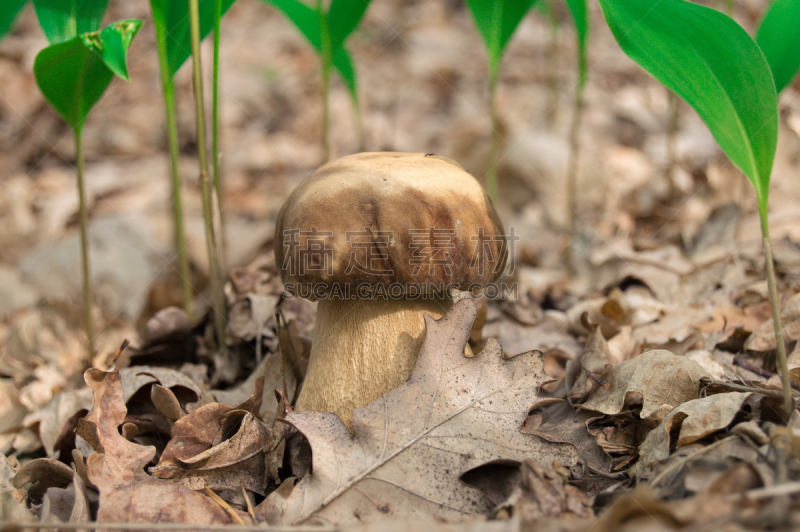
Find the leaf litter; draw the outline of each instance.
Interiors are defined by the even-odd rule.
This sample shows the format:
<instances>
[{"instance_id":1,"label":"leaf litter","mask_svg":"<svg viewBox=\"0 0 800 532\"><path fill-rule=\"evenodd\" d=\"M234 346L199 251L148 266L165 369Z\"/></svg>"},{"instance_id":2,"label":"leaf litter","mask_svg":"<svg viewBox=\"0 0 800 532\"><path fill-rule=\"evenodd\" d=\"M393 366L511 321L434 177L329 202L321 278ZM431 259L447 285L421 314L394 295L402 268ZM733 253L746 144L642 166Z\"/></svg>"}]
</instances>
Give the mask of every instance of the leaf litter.
<instances>
[{"instance_id":1,"label":"leaf litter","mask_svg":"<svg viewBox=\"0 0 800 532\"><path fill-rule=\"evenodd\" d=\"M231 14L239 31L222 54L245 54L248 69L263 59L249 51L255 39L269 39L279 77L255 91L238 55L222 61L232 72L230 93L253 108L239 117L233 105L224 129L226 170L238 187L256 174L269 176L232 195L229 211L231 264L248 266L232 268L228 288L230 365L219 357L202 319L195 322L174 306L168 278L135 299L142 314L111 322L98 341L100 355L87 361L73 303L59 301L60 292L75 293L75 275L57 266L58 239L70 234L76 203L58 121L45 112L25 74L27 50L37 47L33 18L2 43L3 93L21 113L5 113L0 158L10 173L0 184L1 245L3 326L0 330L0 521L67 523L108 520L207 524L307 518L332 523L345 531L359 517L358 530L409 530L433 525L440 530L564 530L793 529L800 520L800 419L781 420L772 331L755 208L735 185L743 178L718 153L694 114L681 113L673 183L661 176L667 99L607 45L610 60L596 65L586 114L585 161L609 161L608 165L582 163L583 202L597 237L587 248L588 270L571 277L561 266L560 202L566 113L556 116L552 130L530 132L530 117L553 106L543 98L539 108L524 87L550 82L531 75L530 58L546 58L535 15L510 46L501 83L503 124L515 149L499 165L504 221L525 235L517 255L518 298L488 304L482 334L477 320L472 341L493 339L475 359L467 360L451 346L438 352L461 377L493 360L495 369L525 367L523 379L505 388L524 390L505 414L450 413L471 394L452 387L435 404L409 401L389 410L388 397L363 409L361 425L350 435L326 414L291 412L313 339L314 303L282 299L266 220L277 212L281 197L318 162L316 132L296 125L313 121L315 94L307 89L317 65L268 20L254 6L237 5ZM403 47L386 46L385 23L404 11L367 15L368 32L352 46L358 62L386 53L364 71L363 87L371 87L367 128L381 146L446 153L480 175L488 141L478 115L448 102L453 92L419 90L452 79L466 101L483 99L484 72L454 69L451 46L428 47L435 73L403 55ZM138 249L167 251L166 206L159 203L164 163L157 134L161 105L136 83L119 88L137 112L123 114L98 106L97 125L87 124L87 140L109 164L87 164L93 212L105 215L136 210L149 213L140 228L148 245L125 248L126 263L155 265ZM795 137L780 148L773 179L782 192L771 197L771 226L792 378L800 385L797 308L800 274ZM420 43L454 21L471 28L462 8L434 3L407 28L409 42ZM292 139L290 157L273 156L274 146L250 127L253 116L273 117L279 107L293 118L268 126ZM102 291L113 316L136 283L108 282ZM109 371L83 370L107 367L122 338L137 334L132 320L140 318L142 334ZM800 114L796 88L788 88L780 105L791 128ZM130 273L110 254L97 261L109 274ZM296 507L301 494L332 501L326 508ZM437 412L443 425L405 448ZM201 279L205 269L201 242L190 251ZM447 37L477 54L467 30ZM340 125L337 152L351 151L345 124ZM332 99L333 115L349 114L349 99ZM430 440L443 434L459 436L436 448ZM43 275L30 264L51 264L57 271ZM383 436L395 456L382 462ZM147 76L156 84L158 71L153 63ZM352 480L330 480L339 469ZM507 113L516 103L530 112ZM189 227L200 218L188 208ZM41 158L41 168L22 171ZM542 369L555 380L545 384Z\"/></svg>"}]
</instances>

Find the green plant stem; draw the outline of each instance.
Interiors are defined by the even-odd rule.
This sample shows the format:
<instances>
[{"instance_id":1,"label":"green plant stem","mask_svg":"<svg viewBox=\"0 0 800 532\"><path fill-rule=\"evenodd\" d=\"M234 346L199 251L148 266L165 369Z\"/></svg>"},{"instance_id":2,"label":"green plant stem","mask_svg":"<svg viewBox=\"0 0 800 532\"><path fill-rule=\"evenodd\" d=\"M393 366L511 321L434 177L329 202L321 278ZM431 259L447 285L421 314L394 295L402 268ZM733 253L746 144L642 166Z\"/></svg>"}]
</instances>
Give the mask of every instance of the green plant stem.
<instances>
[{"instance_id":1,"label":"green plant stem","mask_svg":"<svg viewBox=\"0 0 800 532\"><path fill-rule=\"evenodd\" d=\"M220 40L220 28L222 12L222 0L216 0L215 8L214 33L212 104L212 122L213 184L215 193L212 203L215 225L215 233L217 240L218 255L220 262L220 270L224 272L224 238L222 214L222 181L220 160L219 125L219 62Z\"/></svg>"},{"instance_id":2,"label":"green plant stem","mask_svg":"<svg viewBox=\"0 0 800 532\"><path fill-rule=\"evenodd\" d=\"M321 68L322 114L322 135L323 163L327 162L330 157L329 118L329 107L328 98L329 92L330 74L332 62L332 53L328 23L322 0L317 0L317 6L320 24L322 49L321 54Z\"/></svg>"},{"instance_id":3,"label":"green plant stem","mask_svg":"<svg viewBox=\"0 0 800 532\"><path fill-rule=\"evenodd\" d=\"M729 17L733 18L734 2L733 0L726 0L726 13Z\"/></svg>"},{"instance_id":4,"label":"green plant stem","mask_svg":"<svg viewBox=\"0 0 800 532\"><path fill-rule=\"evenodd\" d=\"M580 145L579 136L584 104L583 96L585 84L581 71L579 74L580 78L576 88L574 110L569 133L570 158L568 163L567 180L568 222L568 233L569 245L567 251L567 264L573 273L577 273L578 265L577 233L578 229L577 200L577 173Z\"/></svg>"},{"instance_id":5,"label":"green plant stem","mask_svg":"<svg viewBox=\"0 0 800 532\"><path fill-rule=\"evenodd\" d=\"M203 209L204 223L209 261L209 270L212 295L212 312L218 339L220 351L226 352L225 335L226 305L214 226L212 196L208 169L202 76L200 50L200 33L198 0L189 0L189 7L194 89L199 169Z\"/></svg>"},{"instance_id":6,"label":"green plant stem","mask_svg":"<svg viewBox=\"0 0 800 532\"><path fill-rule=\"evenodd\" d=\"M93 302L89 248L88 223L88 211L86 199L84 176L84 160L83 149L82 128L74 129L76 152L77 182L79 201L79 220L81 243L82 269L83 278L84 314L85 329L87 337L87 346L90 357L94 356L95 352L94 341Z\"/></svg>"},{"instance_id":7,"label":"green plant stem","mask_svg":"<svg viewBox=\"0 0 800 532\"><path fill-rule=\"evenodd\" d=\"M193 318L193 291L188 253L184 230L184 219L182 205L182 185L179 172L179 145L174 80L169 71L165 29L156 23L156 31L159 59L160 72L165 102L169 150L171 163L174 230L174 241L177 252L183 297L183 308L189 317Z\"/></svg>"},{"instance_id":8,"label":"green plant stem","mask_svg":"<svg viewBox=\"0 0 800 532\"><path fill-rule=\"evenodd\" d=\"M493 203L497 203L499 192L496 167L499 160L499 156L498 152L500 143L499 126L499 118L496 103L496 91L498 80L498 73L497 68L492 68L490 73L489 86L489 105L491 126L489 152L487 161L488 167L485 180L485 185L486 191Z\"/></svg>"},{"instance_id":9,"label":"green plant stem","mask_svg":"<svg viewBox=\"0 0 800 532\"><path fill-rule=\"evenodd\" d=\"M356 130L357 148L358 152L363 152L365 149L365 140L363 124L358 98L352 95L351 100L354 117L354 122Z\"/></svg>"},{"instance_id":10,"label":"green plant stem","mask_svg":"<svg viewBox=\"0 0 800 532\"><path fill-rule=\"evenodd\" d=\"M218 197L221 198L220 167L219 164L219 58L220 40L221 0L216 0L215 9L214 28L213 78L212 91L212 144L213 160L212 164L214 189L215 189Z\"/></svg>"},{"instance_id":11,"label":"green plant stem","mask_svg":"<svg viewBox=\"0 0 800 532\"><path fill-rule=\"evenodd\" d=\"M787 420L791 418L794 408L785 345L780 315L780 303L776 285L771 246L767 219L766 206L760 208L760 212L767 281L774 326L778 361L784 394L784 411Z\"/></svg>"}]
</instances>

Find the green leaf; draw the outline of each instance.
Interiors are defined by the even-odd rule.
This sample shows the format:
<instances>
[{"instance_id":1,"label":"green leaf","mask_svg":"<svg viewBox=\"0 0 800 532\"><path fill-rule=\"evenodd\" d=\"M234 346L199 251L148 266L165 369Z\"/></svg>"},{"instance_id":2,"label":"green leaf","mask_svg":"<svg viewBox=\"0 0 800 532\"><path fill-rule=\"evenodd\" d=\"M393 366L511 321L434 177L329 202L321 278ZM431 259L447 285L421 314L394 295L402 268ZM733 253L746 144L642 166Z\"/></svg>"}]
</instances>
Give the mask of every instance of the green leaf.
<instances>
[{"instance_id":1,"label":"green leaf","mask_svg":"<svg viewBox=\"0 0 800 532\"><path fill-rule=\"evenodd\" d=\"M766 11L757 31L756 39L770 66L778 94L789 84L800 68L800 0L775 0Z\"/></svg>"},{"instance_id":2,"label":"green leaf","mask_svg":"<svg viewBox=\"0 0 800 532\"><path fill-rule=\"evenodd\" d=\"M770 176L776 148L778 129L777 94L767 62L754 40L736 23L727 16L712 9L679 0L599 0L606 22L624 52L668 88L676 93L695 109L730 160L743 171L755 186L760 208L766 213Z\"/></svg>"},{"instance_id":3,"label":"green leaf","mask_svg":"<svg viewBox=\"0 0 800 532\"><path fill-rule=\"evenodd\" d=\"M322 51L322 41L319 14L317 10L298 0L263 0L278 9L293 23L308 41L319 55ZM352 57L342 42L337 46L332 44L331 53L332 64L342 78L352 98L356 98L357 90L356 74ZM364 4L364 11L368 4L369 0L339 0L343 5L342 9L348 4ZM334 5L330 7L333 12L337 0L334 0ZM353 30L359 22L356 21ZM362 11L357 20L363 15ZM329 23L330 30L334 31Z\"/></svg>"},{"instance_id":4,"label":"green leaf","mask_svg":"<svg viewBox=\"0 0 800 532\"><path fill-rule=\"evenodd\" d=\"M33 0L33 2L40 25L48 40L52 44L63 42L84 33L97 31L101 27L102 19L107 8L108 0Z\"/></svg>"},{"instance_id":5,"label":"green leaf","mask_svg":"<svg viewBox=\"0 0 800 532\"><path fill-rule=\"evenodd\" d=\"M328 14L328 19L330 31L331 48L335 49L344 43L348 36L356 29L364 15L371 0L332 0Z\"/></svg>"},{"instance_id":6,"label":"green leaf","mask_svg":"<svg viewBox=\"0 0 800 532\"><path fill-rule=\"evenodd\" d=\"M26 4L27 0L2 0L2 5L0 5L0 39L2 39L10 30L19 13Z\"/></svg>"},{"instance_id":7,"label":"green leaf","mask_svg":"<svg viewBox=\"0 0 800 532\"><path fill-rule=\"evenodd\" d=\"M341 77L351 97L357 101L357 87L356 74L352 58L349 52L344 47L338 47L332 51L332 63Z\"/></svg>"},{"instance_id":8,"label":"green leaf","mask_svg":"<svg viewBox=\"0 0 800 532\"><path fill-rule=\"evenodd\" d=\"M503 52L517 27L526 13L537 0L466 0L477 26L483 38L489 58L491 76L496 76Z\"/></svg>"},{"instance_id":9,"label":"green leaf","mask_svg":"<svg viewBox=\"0 0 800 532\"><path fill-rule=\"evenodd\" d=\"M52 45L40 51L35 60L33 69L36 80L45 98L74 130L80 130L90 110L100 99L114 76L113 68L118 71L121 67L126 78L125 53L130 43L143 22L138 20L127 20L110 25L101 31L80 35L66 41Z\"/></svg>"},{"instance_id":10,"label":"green leaf","mask_svg":"<svg viewBox=\"0 0 800 532\"><path fill-rule=\"evenodd\" d=\"M321 27L317 10L298 0L264 0L278 9L294 24L317 52L321 52L322 48L321 39Z\"/></svg>"},{"instance_id":11,"label":"green leaf","mask_svg":"<svg viewBox=\"0 0 800 532\"><path fill-rule=\"evenodd\" d=\"M574 23L578 41L579 80L579 84L584 85L587 72L587 66L586 55L588 39L589 25L588 12L586 0L565 0Z\"/></svg>"},{"instance_id":12,"label":"green leaf","mask_svg":"<svg viewBox=\"0 0 800 532\"><path fill-rule=\"evenodd\" d=\"M189 57L191 53L188 0L150 0L152 14L157 34L161 38L167 38L167 55L170 74L174 75ZM205 38L213 29L216 0L199 0L200 26L201 39ZM235 0L222 0L222 15L227 12Z\"/></svg>"},{"instance_id":13,"label":"green leaf","mask_svg":"<svg viewBox=\"0 0 800 532\"><path fill-rule=\"evenodd\" d=\"M107 67L115 74L126 81L130 81L126 62L128 49L133 39L141 28L144 22L137 19L129 19L111 24L99 32L88 33L81 36L85 46L100 55Z\"/></svg>"}]
</instances>

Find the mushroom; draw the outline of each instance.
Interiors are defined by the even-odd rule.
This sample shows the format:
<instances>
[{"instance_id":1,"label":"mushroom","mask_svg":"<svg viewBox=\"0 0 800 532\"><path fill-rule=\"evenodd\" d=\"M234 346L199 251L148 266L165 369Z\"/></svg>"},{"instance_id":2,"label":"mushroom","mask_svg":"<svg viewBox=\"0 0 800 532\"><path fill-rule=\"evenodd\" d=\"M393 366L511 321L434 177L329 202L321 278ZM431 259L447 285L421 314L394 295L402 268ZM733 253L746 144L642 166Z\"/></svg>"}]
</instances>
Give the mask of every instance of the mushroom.
<instances>
[{"instance_id":1,"label":"mushroom","mask_svg":"<svg viewBox=\"0 0 800 532\"><path fill-rule=\"evenodd\" d=\"M492 203L476 179L453 160L433 155L384 152L355 154L335 160L319 168L293 191L277 215L274 253L287 293L318 301L315 331L306 378L295 408L336 413L351 430L353 409L369 404L409 379L425 334L425 313L439 319L453 304L450 289L473 290L497 279L506 263L506 237Z\"/></svg>"}]
</instances>

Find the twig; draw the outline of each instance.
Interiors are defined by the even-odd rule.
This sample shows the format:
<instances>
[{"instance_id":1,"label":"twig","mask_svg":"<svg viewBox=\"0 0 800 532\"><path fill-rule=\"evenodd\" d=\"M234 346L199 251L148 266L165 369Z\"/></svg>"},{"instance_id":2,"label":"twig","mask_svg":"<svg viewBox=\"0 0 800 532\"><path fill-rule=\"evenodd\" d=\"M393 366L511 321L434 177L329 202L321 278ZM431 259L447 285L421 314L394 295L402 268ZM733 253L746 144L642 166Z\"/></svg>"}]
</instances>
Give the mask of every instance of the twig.
<instances>
[{"instance_id":1,"label":"twig","mask_svg":"<svg viewBox=\"0 0 800 532\"><path fill-rule=\"evenodd\" d=\"M724 443L737 437L737 435L731 435L697 451L696 451L672 464L666 468L653 479L649 484L653 488L669 473L684 466L687 463L696 457L709 451Z\"/></svg>"},{"instance_id":2,"label":"twig","mask_svg":"<svg viewBox=\"0 0 800 532\"><path fill-rule=\"evenodd\" d=\"M227 514L239 525L243 525L245 524L236 512L231 508L229 504L215 493L207 486L205 486L204 490L207 496L224 509Z\"/></svg>"},{"instance_id":3,"label":"twig","mask_svg":"<svg viewBox=\"0 0 800 532\"><path fill-rule=\"evenodd\" d=\"M745 492L745 497L749 500L754 501L781 495L791 495L800 492L800 482L788 482L785 483L769 487L755 489Z\"/></svg>"},{"instance_id":4,"label":"twig","mask_svg":"<svg viewBox=\"0 0 800 532\"><path fill-rule=\"evenodd\" d=\"M758 375L766 378L770 378L777 375L776 373L770 371L760 367L751 364L742 358L738 356L734 358L734 365L737 365L749 371ZM790 382L791 387L795 390L800 391L800 386L799 386L793 382Z\"/></svg>"},{"instance_id":5,"label":"twig","mask_svg":"<svg viewBox=\"0 0 800 532\"><path fill-rule=\"evenodd\" d=\"M243 495L245 499L248 512L252 519L255 524L259 521L257 519L249 497L247 494L244 484L244 482L240 480L240 485Z\"/></svg>"},{"instance_id":6,"label":"twig","mask_svg":"<svg viewBox=\"0 0 800 532\"><path fill-rule=\"evenodd\" d=\"M783 391L766 389L743 385L723 381L710 380L706 381L708 386L715 385L727 387L729 389L733 391L746 392L750 392L762 395L769 398L783 399L784 395ZM800 392L796 396L800 397Z\"/></svg>"},{"instance_id":7,"label":"twig","mask_svg":"<svg viewBox=\"0 0 800 532\"><path fill-rule=\"evenodd\" d=\"M17 532L26 529L53 529L76 530L95 530L93 529L148 531L154 530L165 531L177 531L192 530L206 532L318 532L335 531L339 528L322 525L318 526L312 525L287 526L269 526L264 524L252 525L221 525L178 523L137 523L115 522L111 523L103 522L68 523L11 523L3 521L0 525L0 532Z\"/></svg>"}]
</instances>

